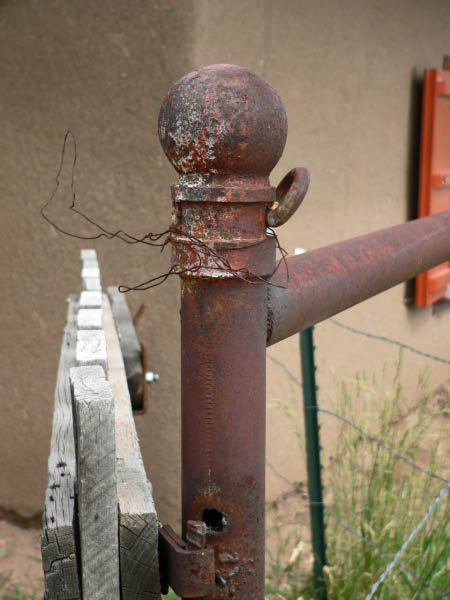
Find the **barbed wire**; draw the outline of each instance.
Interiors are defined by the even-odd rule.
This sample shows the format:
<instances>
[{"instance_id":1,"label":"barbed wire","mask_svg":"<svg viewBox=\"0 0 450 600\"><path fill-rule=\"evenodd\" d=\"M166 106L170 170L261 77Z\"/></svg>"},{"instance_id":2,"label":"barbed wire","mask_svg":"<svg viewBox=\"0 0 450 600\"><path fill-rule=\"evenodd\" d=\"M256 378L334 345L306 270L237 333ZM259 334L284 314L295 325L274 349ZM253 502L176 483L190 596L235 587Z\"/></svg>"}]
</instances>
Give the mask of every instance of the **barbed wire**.
<instances>
[{"instance_id":1,"label":"barbed wire","mask_svg":"<svg viewBox=\"0 0 450 600\"><path fill-rule=\"evenodd\" d=\"M282 480L287 484L292 487L297 491L301 492L301 482L292 482L288 479L270 462L266 459L266 464L278 478Z\"/></svg>"},{"instance_id":2,"label":"barbed wire","mask_svg":"<svg viewBox=\"0 0 450 600\"><path fill-rule=\"evenodd\" d=\"M276 364L281 368L282 368L289 378L293 381L301 388L303 387L302 383L300 381L289 369L282 361L268 354L267 353L267 358L275 364Z\"/></svg>"},{"instance_id":3,"label":"barbed wire","mask_svg":"<svg viewBox=\"0 0 450 600\"><path fill-rule=\"evenodd\" d=\"M376 550L381 556L388 559L392 559L392 555L385 552L377 545L373 542L364 537L340 519L340 518L327 504L323 503L321 504L327 512L333 517L340 527L341 527L360 541ZM407 573L411 575L414 579L432 590L445 600L449 598L449 596L418 575L412 570L401 563L397 562L397 566Z\"/></svg>"},{"instance_id":4,"label":"barbed wire","mask_svg":"<svg viewBox=\"0 0 450 600\"><path fill-rule=\"evenodd\" d=\"M317 405L308 408L334 417L352 428L369 441L376 444L396 458L402 461L423 474L431 478L436 479L446 484L428 507L424 516L408 537L394 556L385 552L378 546L354 530L341 520L339 516L325 503L309 503L316 505L320 505L334 518L338 525L364 543L376 550L382 556L390 560L388 565L382 574L372 586L370 591L364 600L372 600L377 589L383 582L391 570L396 566L419 582L433 591L436 595L445 600L450 598L449 596L400 562L399 559L411 541L416 536L446 492L450 491L450 481L439 475L421 467L408 458L400 454L387 445L383 441L368 433L350 420L329 409ZM329 319L334 323L352 332L395 344L429 358L444 362L450 362L430 354L424 353L416 349L396 341L357 330L335 320ZM296 490L298 490L298 485L287 478L270 462L266 461L267 465L277 477ZM301 383L285 364L273 357L268 355L271 361L279 365L298 386L302 387Z\"/></svg>"},{"instance_id":5,"label":"barbed wire","mask_svg":"<svg viewBox=\"0 0 450 600\"><path fill-rule=\"evenodd\" d=\"M362 428L343 416L329 409L324 408L319 405L315 406L307 407L310 410L317 410L317 411L334 417L352 428L369 441L374 443L385 450L393 456L407 464L418 471L430 477L446 483L450 482L449 480L439 475L429 471L423 468L408 458L395 451L381 440L363 430ZM301 383L289 369L289 368L278 360L268 355L270 359L281 367L296 384L302 387ZM275 466L268 464L269 468L275 472Z\"/></svg>"},{"instance_id":6,"label":"barbed wire","mask_svg":"<svg viewBox=\"0 0 450 600\"><path fill-rule=\"evenodd\" d=\"M418 355L437 361L441 362L445 364L450 364L450 360L439 357L422 351L409 345L399 341L391 339L385 336L374 334L354 328L338 320L333 318L329 318L328 321L342 328L355 334L361 335L369 338L378 340L395 345L410 351Z\"/></svg>"},{"instance_id":7,"label":"barbed wire","mask_svg":"<svg viewBox=\"0 0 450 600\"><path fill-rule=\"evenodd\" d=\"M442 600L447 600L449 596L437 588L428 581L418 575L412 570L399 562L400 554L398 557L399 552L394 556L383 551L378 545L361 535L342 520L332 509L327 503L305 503L309 506L316 506L321 505L339 525L343 529L365 544L377 551L381 556L393 562L396 557L396 565L402 570L410 575L417 581L434 591ZM266 460L267 466L273 471L275 475L295 490L299 492L299 487L296 483L291 481L279 471L276 467ZM446 491L450 490L450 481L441 491L427 510L426 515L427 520L432 511ZM415 536L426 520L424 517L413 532ZM401 548L402 552L406 547L406 541ZM407 540L408 545L412 538L411 534Z\"/></svg>"},{"instance_id":8,"label":"barbed wire","mask_svg":"<svg viewBox=\"0 0 450 600\"><path fill-rule=\"evenodd\" d=\"M396 458L404 462L413 468L426 475L431 478L434 478L445 483L450 483L449 480L437 474L431 472L421 467L406 457L398 453L387 445L381 440L364 431L363 429L348 419L328 409L323 408L318 405L315 407L306 407L309 409L315 409L320 412L330 415L343 422L358 432L362 436L385 450Z\"/></svg>"},{"instance_id":9,"label":"barbed wire","mask_svg":"<svg viewBox=\"0 0 450 600\"><path fill-rule=\"evenodd\" d=\"M369 593L364 600L372 600L375 593L378 588L383 582L389 573L398 563L400 557L407 547L423 526L430 516L434 509L440 501L446 492L448 492L450 488L450 481L448 485L441 489L440 493L435 498L428 508L424 516L402 545L377 581L373 584Z\"/></svg>"}]
</instances>

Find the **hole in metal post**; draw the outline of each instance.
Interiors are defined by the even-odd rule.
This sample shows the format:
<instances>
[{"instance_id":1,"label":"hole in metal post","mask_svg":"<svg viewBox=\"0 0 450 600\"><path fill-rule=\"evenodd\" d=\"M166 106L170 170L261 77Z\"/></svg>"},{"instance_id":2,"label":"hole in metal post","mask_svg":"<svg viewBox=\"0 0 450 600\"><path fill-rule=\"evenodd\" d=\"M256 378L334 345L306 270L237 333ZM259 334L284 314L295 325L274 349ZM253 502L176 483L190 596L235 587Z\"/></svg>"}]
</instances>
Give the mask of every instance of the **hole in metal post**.
<instances>
[{"instance_id":1,"label":"hole in metal post","mask_svg":"<svg viewBox=\"0 0 450 600\"><path fill-rule=\"evenodd\" d=\"M215 509L204 509L202 517L203 521L206 525L209 530L217 532L220 532L224 530L227 524L227 519L222 513Z\"/></svg>"}]
</instances>

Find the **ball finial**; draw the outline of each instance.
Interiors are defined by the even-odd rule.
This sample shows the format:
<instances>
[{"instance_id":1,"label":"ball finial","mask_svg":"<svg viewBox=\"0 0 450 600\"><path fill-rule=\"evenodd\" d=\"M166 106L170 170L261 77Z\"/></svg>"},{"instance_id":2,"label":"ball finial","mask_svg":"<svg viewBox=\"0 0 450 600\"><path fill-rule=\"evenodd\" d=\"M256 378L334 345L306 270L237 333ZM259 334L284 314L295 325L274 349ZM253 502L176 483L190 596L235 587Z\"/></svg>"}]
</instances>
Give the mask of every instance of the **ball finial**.
<instances>
[{"instance_id":1,"label":"ball finial","mask_svg":"<svg viewBox=\"0 0 450 600\"><path fill-rule=\"evenodd\" d=\"M224 176L260 176L267 177L280 158L286 141L287 127L286 113L277 92L263 79L247 69L235 65L219 64L209 66L184 76L169 91L160 111L158 133L163 150L177 171L182 175L200 174L213 180Z\"/></svg>"}]
</instances>

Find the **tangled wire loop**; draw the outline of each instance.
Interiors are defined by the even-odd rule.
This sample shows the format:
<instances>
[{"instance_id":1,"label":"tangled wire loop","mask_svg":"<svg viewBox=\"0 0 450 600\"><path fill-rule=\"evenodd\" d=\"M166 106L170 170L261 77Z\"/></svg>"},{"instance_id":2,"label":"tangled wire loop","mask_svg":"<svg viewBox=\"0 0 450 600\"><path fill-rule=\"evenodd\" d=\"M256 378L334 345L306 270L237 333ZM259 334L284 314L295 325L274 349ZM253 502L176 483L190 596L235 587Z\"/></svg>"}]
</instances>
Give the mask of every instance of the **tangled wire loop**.
<instances>
[{"instance_id":1,"label":"tangled wire loop","mask_svg":"<svg viewBox=\"0 0 450 600\"><path fill-rule=\"evenodd\" d=\"M41 216L56 230L65 235L79 239L88 240L95 240L104 237L108 239L116 238L128 244L143 244L159 248L162 253L168 243L176 244L189 245L196 257L196 263L186 267L180 264L173 264L168 271L135 286L120 285L118 290L122 292L135 291L143 291L161 285L172 275L194 274L204 268L229 273L234 277L252 284L262 283L276 287L283 287L270 282L270 279L278 269L282 262L285 266L287 280L289 275L286 259L287 253L280 245L278 238L272 228L268 228L268 233L275 238L277 248L280 252L281 258L272 272L267 277L262 277L253 273L247 268L234 269L226 258L222 256L202 240L185 232L182 232L173 226L160 233L149 232L142 237L136 237L121 229L114 231L109 231L86 214L76 207L77 196L75 186L75 172L77 160L77 149L76 140L71 130L67 130L63 143L59 168L55 180L55 186L48 200L41 208ZM98 233L90 236L69 232L61 227L48 216L47 211L54 200L60 186L60 182L65 160L66 150L69 139L72 143L73 151L73 159L70 178L71 202L68 208L96 229ZM183 241L178 241L177 236L183 236ZM259 245L263 241L257 241L254 245Z\"/></svg>"}]
</instances>

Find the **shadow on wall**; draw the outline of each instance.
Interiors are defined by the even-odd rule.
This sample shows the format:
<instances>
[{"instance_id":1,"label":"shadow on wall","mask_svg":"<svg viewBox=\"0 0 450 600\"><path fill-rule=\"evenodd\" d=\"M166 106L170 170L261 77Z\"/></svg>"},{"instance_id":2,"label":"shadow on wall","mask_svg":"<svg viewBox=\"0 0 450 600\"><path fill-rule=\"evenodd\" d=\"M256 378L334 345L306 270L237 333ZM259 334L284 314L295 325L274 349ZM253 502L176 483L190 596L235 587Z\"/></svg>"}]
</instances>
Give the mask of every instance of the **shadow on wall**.
<instances>
[{"instance_id":1,"label":"shadow on wall","mask_svg":"<svg viewBox=\"0 0 450 600\"><path fill-rule=\"evenodd\" d=\"M419 175L420 144L421 126L422 97L423 81L423 71L416 68L411 71L410 98L408 134L408 145L409 151L406 170L407 208L407 221L412 220L417 218ZM404 295L404 300L407 307L411 309L414 307L415 278L405 282Z\"/></svg>"}]
</instances>

